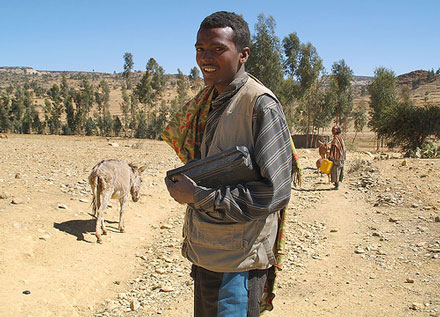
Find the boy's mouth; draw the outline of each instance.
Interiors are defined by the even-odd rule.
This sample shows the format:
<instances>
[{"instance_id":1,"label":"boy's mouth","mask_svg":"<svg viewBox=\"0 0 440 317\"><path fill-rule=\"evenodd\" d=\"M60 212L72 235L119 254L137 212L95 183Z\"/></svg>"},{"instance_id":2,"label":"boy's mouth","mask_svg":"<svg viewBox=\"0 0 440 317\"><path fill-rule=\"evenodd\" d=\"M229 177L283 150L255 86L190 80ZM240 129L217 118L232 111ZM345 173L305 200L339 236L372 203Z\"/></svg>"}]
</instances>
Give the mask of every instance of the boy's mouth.
<instances>
[{"instance_id":1,"label":"boy's mouth","mask_svg":"<svg viewBox=\"0 0 440 317\"><path fill-rule=\"evenodd\" d=\"M208 67L203 67L202 70L206 73L212 73L216 71L217 70L213 67L206 66Z\"/></svg>"}]
</instances>

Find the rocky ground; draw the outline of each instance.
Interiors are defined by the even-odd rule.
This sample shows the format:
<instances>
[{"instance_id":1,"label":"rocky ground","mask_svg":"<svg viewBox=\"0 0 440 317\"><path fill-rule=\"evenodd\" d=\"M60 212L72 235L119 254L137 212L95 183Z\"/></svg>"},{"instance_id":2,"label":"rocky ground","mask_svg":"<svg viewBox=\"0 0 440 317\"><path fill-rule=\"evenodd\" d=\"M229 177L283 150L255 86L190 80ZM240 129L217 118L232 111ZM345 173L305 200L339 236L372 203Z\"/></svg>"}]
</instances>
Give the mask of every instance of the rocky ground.
<instances>
[{"instance_id":1,"label":"rocky ground","mask_svg":"<svg viewBox=\"0 0 440 317\"><path fill-rule=\"evenodd\" d=\"M184 206L177 204L168 196L163 180L166 170L181 165L164 142L98 138L13 135L0 140L0 213L2 220L0 224L0 316L192 316L192 281L189 276L189 263L180 256L181 233ZM286 255L278 286L274 310L266 316L440 316L440 217L440 160L402 159L399 154L380 155L363 152L348 152L345 179L339 191L333 190L326 177L317 175L314 167L318 151L299 149L300 159L304 169L302 188L293 187L287 226ZM101 246L95 243L93 218L90 214L90 190L86 180L89 172L96 162L106 158L122 158L147 167L141 201L128 204L126 220L127 233L121 234L117 231L117 201L113 201L106 215L109 231Z\"/></svg>"}]
</instances>

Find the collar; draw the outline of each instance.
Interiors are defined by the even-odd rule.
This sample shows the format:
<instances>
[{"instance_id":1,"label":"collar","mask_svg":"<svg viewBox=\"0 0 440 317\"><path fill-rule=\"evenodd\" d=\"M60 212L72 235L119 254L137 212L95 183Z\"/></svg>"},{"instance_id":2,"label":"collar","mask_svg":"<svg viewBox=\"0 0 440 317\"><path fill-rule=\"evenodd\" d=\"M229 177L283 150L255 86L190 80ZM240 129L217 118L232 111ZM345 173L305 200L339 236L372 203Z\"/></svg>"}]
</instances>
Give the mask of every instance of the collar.
<instances>
[{"instance_id":1,"label":"collar","mask_svg":"<svg viewBox=\"0 0 440 317\"><path fill-rule=\"evenodd\" d=\"M238 91L247 81L249 77L249 76L246 72L233 80L225 89L222 93L215 97L215 98L212 102L212 107L216 107L223 104L227 101L234 95L238 92Z\"/></svg>"}]
</instances>

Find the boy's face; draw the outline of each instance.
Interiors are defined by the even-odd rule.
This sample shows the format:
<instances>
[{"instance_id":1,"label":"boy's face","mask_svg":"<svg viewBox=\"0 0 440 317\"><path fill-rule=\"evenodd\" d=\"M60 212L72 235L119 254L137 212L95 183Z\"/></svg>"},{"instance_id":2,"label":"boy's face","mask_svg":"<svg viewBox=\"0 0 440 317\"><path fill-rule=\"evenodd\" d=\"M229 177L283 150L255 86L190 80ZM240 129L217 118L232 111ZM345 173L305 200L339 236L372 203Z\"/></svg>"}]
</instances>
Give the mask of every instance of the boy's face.
<instances>
[{"instance_id":1,"label":"boy's face","mask_svg":"<svg viewBox=\"0 0 440 317\"><path fill-rule=\"evenodd\" d=\"M196 49L196 61L202 72L204 79L206 85L214 85L219 94L237 77L244 72L244 65L249 55L249 48L245 47L242 51L238 52L233 40L234 30L228 26L224 28L214 28L200 29L197 34L197 41L195 45Z\"/></svg>"}]
</instances>

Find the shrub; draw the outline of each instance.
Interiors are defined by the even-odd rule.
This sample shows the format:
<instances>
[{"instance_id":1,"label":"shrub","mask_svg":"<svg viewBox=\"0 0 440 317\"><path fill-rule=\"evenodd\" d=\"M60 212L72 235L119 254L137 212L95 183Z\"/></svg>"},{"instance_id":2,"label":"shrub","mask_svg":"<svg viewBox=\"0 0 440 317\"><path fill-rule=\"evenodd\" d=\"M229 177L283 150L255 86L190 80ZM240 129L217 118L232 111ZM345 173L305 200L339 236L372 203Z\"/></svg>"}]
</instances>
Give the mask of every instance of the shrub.
<instances>
[{"instance_id":1,"label":"shrub","mask_svg":"<svg viewBox=\"0 0 440 317\"><path fill-rule=\"evenodd\" d=\"M425 107L416 107L406 103L402 103L396 106L390 107L386 112L384 118L381 122L378 130L380 134L388 138L391 143L401 147L403 150L412 151L422 147L428 137L433 136L439 138L440 136L440 107L429 105Z\"/></svg>"}]
</instances>

